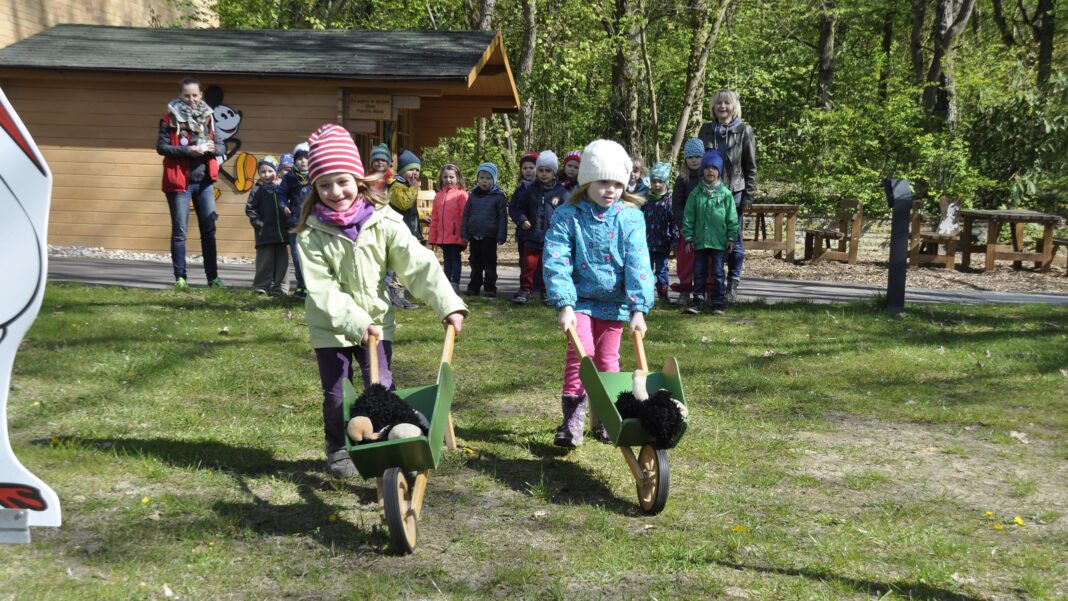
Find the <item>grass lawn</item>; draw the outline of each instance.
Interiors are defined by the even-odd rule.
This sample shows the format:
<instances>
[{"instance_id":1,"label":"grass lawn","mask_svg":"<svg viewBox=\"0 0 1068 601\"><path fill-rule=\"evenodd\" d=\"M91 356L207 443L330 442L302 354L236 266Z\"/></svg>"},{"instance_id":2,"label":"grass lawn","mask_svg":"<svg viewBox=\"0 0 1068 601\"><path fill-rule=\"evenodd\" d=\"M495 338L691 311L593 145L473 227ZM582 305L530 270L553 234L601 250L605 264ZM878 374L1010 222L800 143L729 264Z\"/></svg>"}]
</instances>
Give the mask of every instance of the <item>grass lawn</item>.
<instances>
[{"instance_id":1,"label":"grass lawn","mask_svg":"<svg viewBox=\"0 0 1068 601\"><path fill-rule=\"evenodd\" d=\"M13 442L21 461L57 490L64 507L63 527L34 529L32 545L5 547L0 599L513 599L1064 599L1068 592L1068 311L1047 307L914 307L900 317L887 316L874 305L738 304L725 316L685 317L670 309L652 313L647 345L651 365L678 356L691 409L690 428L671 458L671 495L664 513L649 518L637 508L633 480L618 450L591 441L567 455L550 446L558 418L564 341L548 308L477 299L456 350L455 426L464 451L449 453L430 478L416 554L402 558L387 554L388 535L380 525L373 481L331 479L324 474L319 378L299 304L238 291L199 290L189 293L49 285L45 304L16 361L8 413ZM394 373L401 387L433 383L443 334L435 315L425 309L401 313ZM624 370L634 364L630 344L623 344Z\"/></svg>"}]
</instances>

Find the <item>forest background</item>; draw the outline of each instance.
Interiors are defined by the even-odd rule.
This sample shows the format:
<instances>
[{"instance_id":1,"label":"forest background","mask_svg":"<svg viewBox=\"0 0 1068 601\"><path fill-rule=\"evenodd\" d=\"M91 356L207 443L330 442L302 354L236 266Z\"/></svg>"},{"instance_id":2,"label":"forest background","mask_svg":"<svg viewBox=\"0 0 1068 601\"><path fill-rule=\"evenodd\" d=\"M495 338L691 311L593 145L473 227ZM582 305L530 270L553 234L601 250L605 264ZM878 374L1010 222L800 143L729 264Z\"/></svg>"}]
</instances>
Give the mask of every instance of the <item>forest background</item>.
<instances>
[{"instance_id":1,"label":"forest background","mask_svg":"<svg viewBox=\"0 0 1068 601\"><path fill-rule=\"evenodd\" d=\"M753 126L757 136L760 197L767 201L799 203L809 212L831 210L840 198L863 199L874 214L885 210L880 184L885 177L908 177L921 197L951 196L978 208L1029 208L1063 214L1068 193L1068 51L1065 0L605 0L558 2L539 0L219 0L212 6L223 28L478 29L498 31L503 35L522 103L520 113L482 120L428 151L423 163L431 170L449 160L469 168L486 159L501 166L501 182L515 181L517 157L526 149L554 148L559 155L601 136L617 139L650 164L657 159L677 163L682 142L709 119L708 100L721 87L740 93L744 120Z\"/></svg>"}]
</instances>

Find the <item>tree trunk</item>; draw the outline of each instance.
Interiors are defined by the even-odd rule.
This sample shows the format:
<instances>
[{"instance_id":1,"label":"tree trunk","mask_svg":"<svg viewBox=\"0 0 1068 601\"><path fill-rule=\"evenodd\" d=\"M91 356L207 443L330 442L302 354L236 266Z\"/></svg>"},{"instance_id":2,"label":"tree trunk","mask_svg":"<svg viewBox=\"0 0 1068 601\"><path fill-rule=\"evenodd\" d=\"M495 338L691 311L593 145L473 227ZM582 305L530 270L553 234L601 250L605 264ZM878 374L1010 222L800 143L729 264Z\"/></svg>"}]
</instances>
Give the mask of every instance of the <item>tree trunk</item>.
<instances>
[{"instance_id":1,"label":"tree trunk","mask_svg":"<svg viewBox=\"0 0 1068 601\"><path fill-rule=\"evenodd\" d=\"M1053 57L1055 13L1054 8L1055 0L1039 0L1034 17L1036 22L1035 31L1038 43L1037 84L1041 90L1047 86L1051 73L1051 65Z\"/></svg>"},{"instance_id":2,"label":"tree trunk","mask_svg":"<svg viewBox=\"0 0 1068 601\"><path fill-rule=\"evenodd\" d=\"M672 140L670 154L665 158L670 162L674 162L680 150L696 104L697 121L700 122L701 106L703 102L703 86L708 58L718 38L720 28L726 15L735 0L720 0L717 14L709 32L708 6L706 0L692 0L689 11L692 16L694 31L690 49L687 73L687 79L681 112Z\"/></svg>"},{"instance_id":3,"label":"tree trunk","mask_svg":"<svg viewBox=\"0 0 1068 601\"><path fill-rule=\"evenodd\" d=\"M640 143L638 127L638 94L640 74L638 51L640 44L641 27L637 22L623 28L624 20L629 16L640 12L635 0L615 0L615 8L612 21L605 21L604 25L610 39L614 40L616 46L612 74L612 88L610 94L611 117L609 127L611 133L620 135L625 147L632 153L638 150Z\"/></svg>"},{"instance_id":4,"label":"tree trunk","mask_svg":"<svg viewBox=\"0 0 1068 601\"><path fill-rule=\"evenodd\" d=\"M818 59L818 76L817 80L818 98L818 104L824 110L829 112L832 108L832 87L835 67L834 62L834 54L835 36L837 25L837 16L833 0L821 0L820 4L819 29L819 37L817 49Z\"/></svg>"},{"instance_id":5,"label":"tree trunk","mask_svg":"<svg viewBox=\"0 0 1068 601\"><path fill-rule=\"evenodd\" d=\"M496 0L482 0L479 13L479 18L477 22L478 29L482 31L490 31L494 15ZM486 139L486 118L476 118L476 125L475 156L482 157Z\"/></svg>"},{"instance_id":6,"label":"tree trunk","mask_svg":"<svg viewBox=\"0 0 1068 601\"><path fill-rule=\"evenodd\" d=\"M516 157L516 147L510 118L508 114L501 114L500 117L503 122L506 134L506 139L508 150L508 156L512 157Z\"/></svg>"},{"instance_id":7,"label":"tree trunk","mask_svg":"<svg viewBox=\"0 0 1068 601\"><path fill-rule=\"evenodd\" d=\"M648 24L648 16L642 20L640 36L642 58L645 70L645 80L647 84L647 91L650 107L649 111L650 119L651 144L649 148L652 152L652 162L660 161L659 124L657 96L653 76L646 35L646 28ZM643 2L639 2L639 8L643 15L647 15L646 8Z\"/></svg>"},{"instance_id":8,"label":"tree trunk","mask_svg":"<svg viewBox=\"0 0 1068 601\"><path fill-rule=\"evenodd\" d=\"M887 7L884 17L882 32L882 41L883 63L880 70L878 89L878 97L881 103L886 101L888 94L888 83L891 70L893 41L894 24L896 16L896 11L893 4Z\"/></svg>"},{"instance_id":9,"label":"tree trunk","mask_svg":"<svg viewBox=\"0 0 1068 601\"><path fill-rule=\"evenodd\" d=\"M956 112L955 81L953 75L953 48L971 16L976 0L939 0L936 9L932 40L933 52L925 83L923 98L924 107L947 127L951 129L956 126Z\"/></svg>"},{"instance_id":10,"label":"tree trunk","mask_svg":"<svg viewBox=\"0 0 1068 601\"><path fill-rule=\"evenodd\" d=\"M1005 18L1001 0L992 0L993 19L1000 33L1002 39L1006 46L1013 46L1015 42L1013 27L1009 25Z\"/></svg>"},{"instance_id":11,"label":"tree trunk","mask_svg":"<svg viewBox=\"0 0 1068 601\"><path fill-rule=\"evenodd\" d=\"M927 10L927 0L912 0L911 15L910 54L913 72L913 80L916 85L921 85L924 81L926 62L923 55L923 41Z\"/></svg>"},{"instance_id":12,"label":"tree trunk","mask_svg":"<svg viewBox=\"0 0 1068 601\"><path fill-rule=\"evenodd\" d=\"M536 0L525 0L523 9L524 23L523 31L524 35L519 64L517 79L518 85L524 85L532 72L537 38L536 7ZM527 94L521 101L519 120L520 136L520 145L523 150L531 149L533 136L534 100L532 94Z\"/></svg>"}]
</instances>

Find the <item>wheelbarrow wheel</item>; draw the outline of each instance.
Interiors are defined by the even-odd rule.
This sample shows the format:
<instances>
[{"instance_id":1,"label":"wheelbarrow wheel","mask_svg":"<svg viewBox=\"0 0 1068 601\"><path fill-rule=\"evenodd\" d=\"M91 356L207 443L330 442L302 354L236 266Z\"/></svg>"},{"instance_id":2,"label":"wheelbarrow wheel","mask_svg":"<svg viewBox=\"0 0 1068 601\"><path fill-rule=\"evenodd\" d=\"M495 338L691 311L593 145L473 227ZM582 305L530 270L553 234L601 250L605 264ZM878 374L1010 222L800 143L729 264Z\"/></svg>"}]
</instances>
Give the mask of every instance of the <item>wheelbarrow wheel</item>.
<instances>
[{"instance_id":1,"label":"wheelbarrow wheel","mask_svg":"<svg viewBox=\"0 0 1068 601\"><path fill-rule=\"evenodd\" d=\"M384 473L382 482L383 508L393 550L401 555L408 554L414 551L417 539L417 511L412 502L412 487L407 477L399 468L390 468Z\"/></svg>"},{"instance_id":2,"label":"wheelbarrow wheel","mask_svg":"<svg viewBox=\"0 0 1068 601\"><path fill-rule=\"evenodd\" d=\"M637 483L637 493L640 507L646 514L655 515L663 510L667 502L670 485L670 471L668 461L668 453L666 449L656 449L650 445L643 445L638 458L638 466L643 476L641 481Z\"/></svg>"}]
</instances>

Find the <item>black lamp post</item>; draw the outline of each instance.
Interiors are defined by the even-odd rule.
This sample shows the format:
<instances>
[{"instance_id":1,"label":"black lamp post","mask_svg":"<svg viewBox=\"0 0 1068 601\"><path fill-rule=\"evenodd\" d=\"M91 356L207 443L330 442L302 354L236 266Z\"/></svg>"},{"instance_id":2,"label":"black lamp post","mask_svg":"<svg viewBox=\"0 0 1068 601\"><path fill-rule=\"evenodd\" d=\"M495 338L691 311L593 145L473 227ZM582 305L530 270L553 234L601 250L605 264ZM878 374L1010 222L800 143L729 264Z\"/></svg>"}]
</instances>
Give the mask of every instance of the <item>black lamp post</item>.
<instances>
[{"instance_id":1,"label":"black lamp post","mask_svg":"<svg viewBox=\"0 0 1068 601\"><path fill-rule=\"evenodd\" d=\"M908 264L908 254L910 218L912 203L912 195L909 179L887 179L884 184L888 204L892 211L889 263L886 303L887 310L894 313L901 313L904 308L906 275Z\"/></svg>"}]
</instances>

